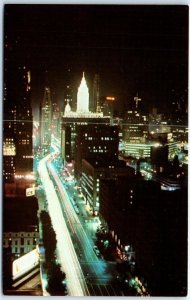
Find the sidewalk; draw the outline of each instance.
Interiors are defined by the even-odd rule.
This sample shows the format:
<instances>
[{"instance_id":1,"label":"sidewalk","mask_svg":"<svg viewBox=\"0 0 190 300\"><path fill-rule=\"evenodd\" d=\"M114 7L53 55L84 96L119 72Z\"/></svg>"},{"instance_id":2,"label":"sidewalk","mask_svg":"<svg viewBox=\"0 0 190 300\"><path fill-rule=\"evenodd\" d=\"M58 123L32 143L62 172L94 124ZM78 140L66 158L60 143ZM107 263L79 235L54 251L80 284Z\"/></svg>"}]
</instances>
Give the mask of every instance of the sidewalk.
<instances>
[{"instance_id":1,"label":"sidewalk","mask_svg":"<svg viewBox=\"0 0 190 300\"><path fill-rule=\"evenodd\" d=\"M46 291L47 281L47 275L44 267L45 257L44 248L41 244L42 240L42 225L40 219L40 215L43 210L47 210L46 197L42 187L38 187L40 188L36 189L36 196L38 200L39 210L38 209L39 227L39 246L40 266L40 270L41 284L42 288L43 296L50 296L50 294Z\"/></svg>"}]
</instances>

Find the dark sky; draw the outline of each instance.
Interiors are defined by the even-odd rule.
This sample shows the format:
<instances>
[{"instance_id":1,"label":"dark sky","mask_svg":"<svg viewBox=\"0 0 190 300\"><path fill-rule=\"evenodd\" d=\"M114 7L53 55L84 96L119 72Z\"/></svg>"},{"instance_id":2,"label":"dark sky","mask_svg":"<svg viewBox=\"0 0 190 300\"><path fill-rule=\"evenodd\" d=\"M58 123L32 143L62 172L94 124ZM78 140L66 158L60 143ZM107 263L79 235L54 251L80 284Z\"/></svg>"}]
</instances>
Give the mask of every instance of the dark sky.
<instances>
[{"instance_id":1,"label":"dark sky","mask_svg":"<svg viewBox=\"0 0 190 300\"><path fill-rule=\"evenodd\" d=\"M4 10L4 32L10 43L17 41L17 49L15 53L15 60L26 63L30 67L32 74L33 101L38 102L43 95L44 79L45 70L48 70L50 86L55 100L59 102L63 101L64 89L67 80L66 69L71 68L71 78L75 91L81 79L84 70L90 87L95 73L99 73L101 80L101 95L107 95L114 94L118 99L119 103L123 103L124 107L129 103L138 92L147 107L154 105L170 105L170 96L171 90L175 90L176 94L182 94L187 87L188 61L188 6L164 6L156 5L152 6L106 5L17 5L5 5Z\"/></svg>"}]
</instances>

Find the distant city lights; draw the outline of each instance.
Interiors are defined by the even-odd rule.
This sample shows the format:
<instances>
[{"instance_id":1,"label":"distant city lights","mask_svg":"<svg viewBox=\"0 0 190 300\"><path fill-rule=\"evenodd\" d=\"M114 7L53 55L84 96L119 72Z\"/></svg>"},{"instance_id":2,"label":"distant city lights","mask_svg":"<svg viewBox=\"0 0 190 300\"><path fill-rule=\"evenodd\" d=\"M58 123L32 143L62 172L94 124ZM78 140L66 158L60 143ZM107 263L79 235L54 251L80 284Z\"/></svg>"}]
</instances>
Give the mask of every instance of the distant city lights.
<instances>
[{"instance_id":1,"label":"distant city lights","mask_svg":"<svg viewBox=\"0 0 190 300\"><path fill-rule=\"evenodd\" d=\"M35 178L36 177L32 174L23 175L25 174L20 174L18 175L13 176L16 178L14 179L19 179L34 180Z\"/></svg>"},{"instance_id":2,"label":"distant city lights","mask_svg":"<svg viewBox=\"0 0 190 300\"><path fill-rule=\"evenodd\" d=\"M115 97L108 96L107 98L106 96L106 100L111 101L115 101Z\"/></svg>"}]
</instances>

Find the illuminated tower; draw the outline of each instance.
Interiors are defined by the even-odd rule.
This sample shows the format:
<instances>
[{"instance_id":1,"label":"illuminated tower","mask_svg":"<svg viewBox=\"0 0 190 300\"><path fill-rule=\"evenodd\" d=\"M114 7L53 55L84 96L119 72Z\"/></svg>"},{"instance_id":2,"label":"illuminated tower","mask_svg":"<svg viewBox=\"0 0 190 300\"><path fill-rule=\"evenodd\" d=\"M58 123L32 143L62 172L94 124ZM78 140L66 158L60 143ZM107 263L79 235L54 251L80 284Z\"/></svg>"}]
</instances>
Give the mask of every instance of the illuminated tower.
<instances>
[{"instance_id":1,"label":"illuminated tower","mask_svg":"<svg viewBox=\"0 0 190 300\"><path fill-rule=\"evenodd\" d=\"M65 87L64 98L64 105L63 109L65 110L66 105L69 104L72 109L73 103L73 93L71 81L71 70L69 69L67 70L67 74L66 78L67 77L66 81L67 83Z\"/></svg>"},{"instance_id":2,"label":"illuminated tower","mask_svg":"<svg viewBox=\"0 0 190 300\"><path fill-rule=\"evenodd\" d=\"M48 152L49 148L51 144L51 131L52 109L51 98L50 89L49 87L45 87L44 96L42 103L41 112L41 142L42 148L44 152Z\"/></svg>"},{"instance_id":3,"label":"illuminated tower","mask_svg":"<svg viewBox=\"0 0 190 300\"><path fill-rule=\"evenodd\" d=\"M71 112L71 108L69 102L70 101L68 101L65 107L65 116L66 114Z\"/></svg>"},{"instance_id":4,"label":"illuminated tower","mask_svg":"<svg viewBox=\"0 0 190 300\"><path fill-rule=\"evenodd\" d=\"M88 113L89 111L89 93L86 81L84 76L84 72L83 71L83 75L81 83L78 89L77 98L77 113Z\"/></svg>"}]
</instances>

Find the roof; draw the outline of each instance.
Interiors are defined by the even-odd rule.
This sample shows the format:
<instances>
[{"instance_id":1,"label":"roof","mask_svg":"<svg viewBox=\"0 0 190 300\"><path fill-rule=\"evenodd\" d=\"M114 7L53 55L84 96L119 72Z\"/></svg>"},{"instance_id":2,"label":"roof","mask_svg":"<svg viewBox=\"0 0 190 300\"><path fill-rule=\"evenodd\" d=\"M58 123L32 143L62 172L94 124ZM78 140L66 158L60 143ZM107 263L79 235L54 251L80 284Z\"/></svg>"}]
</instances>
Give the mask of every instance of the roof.
<instances>
[{"instance_id":1,"label":"roof","mask_svg":"<svg viewBox=\"0 0 190 300\"><path fill-rule=\"evenodd\" d=\"M32 197L18 198L17 197L13 198L9 197L11 198L4 198L3 201L3 232L14 231L12 232L19 231L30 231L31 226L37 226L38 224L38 219L37 215L38 207L38 202L36 197Z\"/></svg>"}]
</instances>

